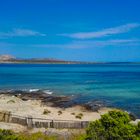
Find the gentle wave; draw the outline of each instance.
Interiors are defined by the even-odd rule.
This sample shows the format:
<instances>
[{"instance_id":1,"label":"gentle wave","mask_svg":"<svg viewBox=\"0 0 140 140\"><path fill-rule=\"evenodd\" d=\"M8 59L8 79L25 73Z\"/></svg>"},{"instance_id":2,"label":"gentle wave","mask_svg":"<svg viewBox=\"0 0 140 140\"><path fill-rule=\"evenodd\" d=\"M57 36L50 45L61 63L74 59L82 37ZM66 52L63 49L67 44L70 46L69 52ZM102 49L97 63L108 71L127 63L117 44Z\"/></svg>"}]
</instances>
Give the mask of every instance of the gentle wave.
<instances>
[{"instance_id":1,"label":"gentle wave","mask_svg":"<svg viewBox=\"0 0 140 140\"><path fill-rule=\"evenodd\" d=\"M29 89L29 92L35 92L39 91L39 89Z\"/></svg>"},{"instance_id":2,"label":"gentle wave","mask_svg":"<svg viewBox=\"0 0 140 140\"><path fill-rule=\"evenodd\" d=\"M8 89L6 90L0 89L0 92L5 92L3 93L7 92L11 93L18 92L16 93L20 92L18 93L22 92L25 93L23 92L35 93L39 93L40 92L51 95L52 93L53 95L53 92L49 90L44 89L46 90L42 89L18 89L16 90L12 89Z\"/></svg>"},{"instance_id":3,"label":"gentle wave","mask_svg":"<svg viewBox=\"0 0 140 140\"><path fill-rule=\"evenodd\" d=\"M53 92L49 90L43 90L43 92L50 95L54 93Z\"/></svg>"}]
</instances>

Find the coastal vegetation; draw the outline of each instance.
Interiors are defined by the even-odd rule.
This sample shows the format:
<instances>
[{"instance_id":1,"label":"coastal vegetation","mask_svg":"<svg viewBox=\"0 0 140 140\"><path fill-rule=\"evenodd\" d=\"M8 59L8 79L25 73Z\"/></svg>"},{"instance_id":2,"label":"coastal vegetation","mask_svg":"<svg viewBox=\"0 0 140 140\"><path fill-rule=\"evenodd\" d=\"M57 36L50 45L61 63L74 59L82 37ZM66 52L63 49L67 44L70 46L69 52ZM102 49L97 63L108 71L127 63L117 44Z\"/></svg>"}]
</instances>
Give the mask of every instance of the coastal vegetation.
<instances>
[{"instance_id":1,"label":"coastal vegetation","mask_svg":"<svg viewBox=\"0 0 140 140\"><path fill-rule=\"evenodd\" d=\"M46 115L52 112L47 109L44 109L44 110L43 114Z\"/></svg>"},{"instance_id":2,"label":"coastal vegetation","mask_svg":"<svg viewBox=\"0 0 140 140\"><path fill-rule=\"evenodd\" d=\"M121 111L110 111L109 113L102 116L101 119L90 123L86 131L86 140L131 140L140 139L140 124L136 125L131 124L130 122L131 120L129 115L128 114L128 113Z\"/></svg>"},{"instance_id":3,"label":"coastal vegetation","mask_svg":"<svg viewBox=\"0 0 140 140\"><path fill-rule=\"evenodd\" d=\"M52 136L48 136L40 132L35 133L31 134L22 134L24 133L17 134L13 132L10 130L0 130L0 140L30 140L28 139L33 140L56 140L56 137Z\"/></svg>"},{"instance_id":4,"label":"coastal vegetation","mask_svg":"<svg viewBox=\"0 0 140 140\"><path fill-rule=\"evenodd\" d=\"M83 115L84 114L80 113L74 117L77 117L75 118L82 119Z\"/></svg>"},{"instance_id":5,"label":"coastal vegetation","mask_svg":"<svg viewBox=\"0 0 140 140\"><path fill-rule=\"evenodd\" d=\"M139 123L136 125L135 125L131 123L131 119L128 113L126 112L121 111L117 110L113 110L115 111L110 111L110 112L101 116L101 119L91 122L89 125L86 129L86 133L84 134L72 135L70 139L69 137L69 140L139 140L140 138L140 123ZM30 139L31 140L60 140L55 136L48 136L47 134L39 132L31 134L22 134L24 133L17 134L9 130L0 130L0 140L26 140ZM62 140L62 137L61 139Z\"/></svg>"},{"instance_id":6,"label":"coastal vegetation","mask_svg":"<svg viewBox=\"0 0 140 140\"><path fill-rule=\"evenodd\" d=\"M58 115L61 115L63 113L60 109L58 112Z\"/></svg>"},{"instance_id":7,"label":"coastal vegetation","mask_svg":"<svg viewBox=\"0 0 140 140\"><path fill-rule=\"evenodd\" d=\"M75 115L74 111L72 114L71 112L71 115Z\"/></svg>"}]
</instances>

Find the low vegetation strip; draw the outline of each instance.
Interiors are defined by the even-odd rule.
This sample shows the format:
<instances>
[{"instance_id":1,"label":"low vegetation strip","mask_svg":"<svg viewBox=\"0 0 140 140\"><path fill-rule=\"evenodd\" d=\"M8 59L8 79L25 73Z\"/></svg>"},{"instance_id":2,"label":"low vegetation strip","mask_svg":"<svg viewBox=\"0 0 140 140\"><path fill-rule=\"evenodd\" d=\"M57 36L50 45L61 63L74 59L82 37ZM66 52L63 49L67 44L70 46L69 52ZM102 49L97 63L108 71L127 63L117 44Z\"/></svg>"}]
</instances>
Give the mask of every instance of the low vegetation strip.
<instances>
[{"instance_id":1,"label":"low vegetation strip","mask_svg":"<svg viewBox=\"0 0 140 140\"><path fill-rule=\"evenodd\" d=\"M120 111L114 110L116 111L111 111L108 113L104 115L102 115L101 119L91 122L90 123L86 129L86 133L84 134L74 135L70 137L69 136L69 140L139 140L140 138L140 123L139 123L136 125L134 125L130 123L131 119L128 113L121 111ZM7 130L0 130L0 139L5 140L29 140L27 139L34 140L60 140L59 138L55 136L50 136L46 134L48 133L40 133L40 132L32 134L22 134L24 133L15 134L14 132ZM62 137L61 140L63 140Z\"/></svg>"}]
</instances>

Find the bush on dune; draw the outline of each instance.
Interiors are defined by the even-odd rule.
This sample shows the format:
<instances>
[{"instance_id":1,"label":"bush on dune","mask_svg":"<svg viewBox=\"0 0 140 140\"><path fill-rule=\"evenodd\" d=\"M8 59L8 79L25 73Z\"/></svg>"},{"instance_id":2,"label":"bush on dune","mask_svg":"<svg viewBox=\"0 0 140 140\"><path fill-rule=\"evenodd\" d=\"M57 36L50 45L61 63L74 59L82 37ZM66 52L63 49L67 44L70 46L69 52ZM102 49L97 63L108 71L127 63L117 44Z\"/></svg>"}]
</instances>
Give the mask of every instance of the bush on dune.
<instances>
[{"instance_id":1,"label":"bush on dune","mask_svg":"<svg viewBox=\"0 0 140 140\"><path fill-rule=\"evenodd\" d=\"M85 139L86 140L131 140L140 139L139 134L140 130L138 126L130 124L130 118L128 114L128 113L121 111L110 111L108 114L102 115L101 119L90 123L87 129L87 135Z\"/></svg>"}]
</instances>

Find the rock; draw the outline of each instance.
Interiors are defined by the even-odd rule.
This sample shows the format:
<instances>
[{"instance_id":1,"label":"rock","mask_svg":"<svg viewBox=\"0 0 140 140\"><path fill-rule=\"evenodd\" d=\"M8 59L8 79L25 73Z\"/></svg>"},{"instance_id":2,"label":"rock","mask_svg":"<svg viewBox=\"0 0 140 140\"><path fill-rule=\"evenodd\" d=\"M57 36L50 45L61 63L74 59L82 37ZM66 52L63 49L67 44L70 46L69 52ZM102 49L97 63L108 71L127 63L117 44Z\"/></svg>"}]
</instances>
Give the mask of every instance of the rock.
<instances>
[{"instance_id":1,"label":"rock","mask_svg":"<svg viewBox=\"0 0 140 140\"><path fill-rule=\"evenodd\" d=\"M103 101L93 100L95 101L91 101L83 105L85 108L86 109L92 111L90 110L94 111L97 111L101 108L106 106L104 102Z\"/></svg>"},{"instance_id":2,"label":"rock","mask_svg":"<svg viewBox=\"0 0 140 140\"><path fill-rule=\"evenodd\" d=\"M130 119L134 121L138 118L137 117L135 114L131 113L129 113Z\"/></svg>"}]
</instances>

